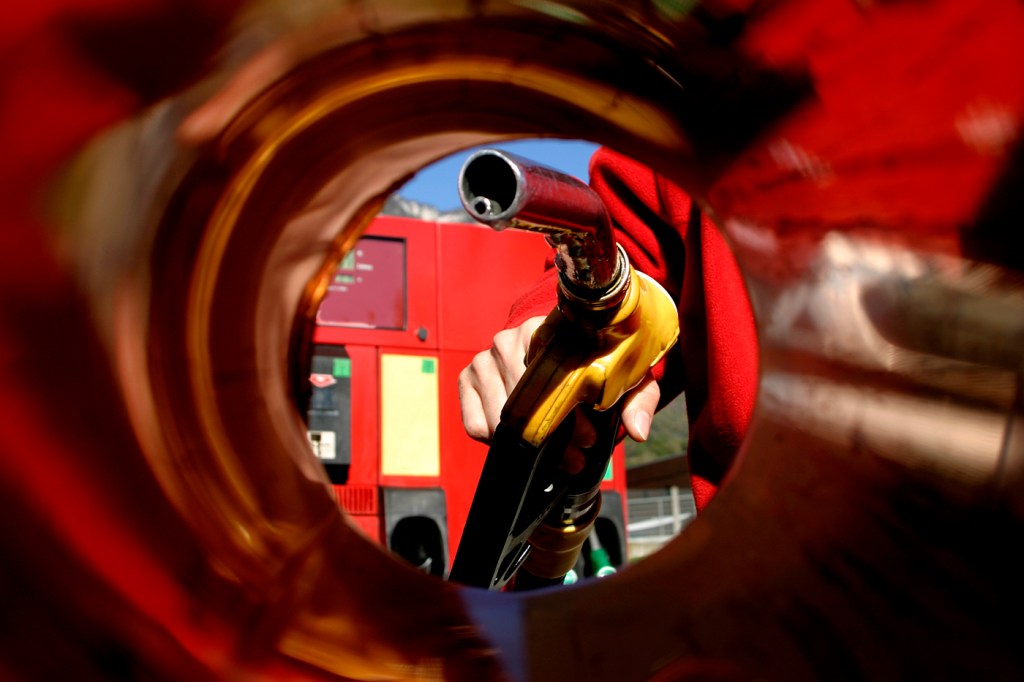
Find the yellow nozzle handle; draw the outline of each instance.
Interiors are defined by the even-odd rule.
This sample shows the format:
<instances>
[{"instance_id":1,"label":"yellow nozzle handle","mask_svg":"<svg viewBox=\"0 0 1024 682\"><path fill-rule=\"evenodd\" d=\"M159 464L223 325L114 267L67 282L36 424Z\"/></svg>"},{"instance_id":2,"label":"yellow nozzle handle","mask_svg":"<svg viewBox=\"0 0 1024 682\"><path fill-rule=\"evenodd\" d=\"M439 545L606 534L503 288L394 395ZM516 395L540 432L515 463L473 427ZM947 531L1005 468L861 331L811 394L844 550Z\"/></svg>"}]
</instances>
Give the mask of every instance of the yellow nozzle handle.
<instances>
[{"instance_id":1,"label":"yellow nozzle handle","mask_svg":"<svg viewBox=\"0 0 1024 682\"><path fill-rule=\"evenodd\" d=\"M627 392L639 384L652 366L658 362L677 340L679 333L677 306L669 294L651 278L631 268L628 292L614 315L596 331L590 331L555 308L534 334L527 370L508 399L502 414L502 421L519 433L524 441L538 447L577 405L591 405L598 411L610 409Z\"/></svg>"}]
</instances>

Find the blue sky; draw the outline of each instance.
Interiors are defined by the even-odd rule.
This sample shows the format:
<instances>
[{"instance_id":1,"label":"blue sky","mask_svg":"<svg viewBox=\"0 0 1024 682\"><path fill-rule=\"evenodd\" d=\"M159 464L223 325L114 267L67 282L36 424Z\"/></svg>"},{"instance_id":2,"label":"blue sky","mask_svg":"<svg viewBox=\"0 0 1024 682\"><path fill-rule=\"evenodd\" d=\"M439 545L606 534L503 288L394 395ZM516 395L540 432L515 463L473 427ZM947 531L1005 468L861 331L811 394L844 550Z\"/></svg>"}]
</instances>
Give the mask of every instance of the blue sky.
<instances>
[{"instance_id":1,"label":"blue sky","mask_svg":"<svg viewBox=\"0 0 1024 682\"><path fill-rule=\"evenodd\" d=\"M578 140L538 139L528 139L496 143L486 146L499 148L547 165L585 181L589 180L587 170L590 157L596 148L596 144ZM459 170L466 159L477 147L453 155L426 167L398 191L401 196L434 206L443 211L461 208L458 195L457 184Z\"/></svg>"}]
</instances>

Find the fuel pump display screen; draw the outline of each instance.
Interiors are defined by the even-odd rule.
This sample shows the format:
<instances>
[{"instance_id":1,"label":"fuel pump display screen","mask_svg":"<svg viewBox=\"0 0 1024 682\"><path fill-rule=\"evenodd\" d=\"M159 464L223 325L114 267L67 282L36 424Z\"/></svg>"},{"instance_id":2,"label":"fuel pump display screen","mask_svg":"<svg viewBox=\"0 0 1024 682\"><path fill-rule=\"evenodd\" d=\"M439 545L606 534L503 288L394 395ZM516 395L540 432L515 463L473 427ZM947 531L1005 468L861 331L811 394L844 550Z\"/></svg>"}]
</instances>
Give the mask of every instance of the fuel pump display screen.
<instances>
[{"instance_id":1,"label":"fuel pump display screen","mask_svg":"<svg viewBox=\"0 0 1024 682\"><path fill-rule=\"evenodd\" d=\"M403 330L406 326L406 245L403 239L372 237L363 237L345 257L339 266L318 311L317 321L320 325L358 328Z\"/></svg>"}]
</instances>

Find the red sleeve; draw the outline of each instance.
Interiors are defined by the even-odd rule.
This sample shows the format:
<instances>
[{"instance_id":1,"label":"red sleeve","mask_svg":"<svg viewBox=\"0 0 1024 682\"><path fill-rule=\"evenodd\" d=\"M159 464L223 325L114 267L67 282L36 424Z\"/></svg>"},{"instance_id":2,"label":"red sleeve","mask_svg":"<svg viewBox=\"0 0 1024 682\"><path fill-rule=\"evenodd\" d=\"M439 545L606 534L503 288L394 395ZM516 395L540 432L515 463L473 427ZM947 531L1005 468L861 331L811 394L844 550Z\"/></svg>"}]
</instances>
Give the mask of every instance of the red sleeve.
<instances>
[{"instance_id":1,"label":"red sleeve","mask_svg":"<svg viewBox=\"0 0 1024 682\"><path fill-rule=\"evenodd\" d=\"M744 286L731 252L713 222L701 213L685 191L636 161L607 150L600 150L591 161L591 182L608 207L616 228L616 237L625 248L634 267L659 281L679 304L680 341L654 371L662 390L662 406L685 391L689 424L688 460L692 487L698 510L703 510L716 492L736 455L752 411L757 380L756 332Z\"/></svg>"}]
</instances>

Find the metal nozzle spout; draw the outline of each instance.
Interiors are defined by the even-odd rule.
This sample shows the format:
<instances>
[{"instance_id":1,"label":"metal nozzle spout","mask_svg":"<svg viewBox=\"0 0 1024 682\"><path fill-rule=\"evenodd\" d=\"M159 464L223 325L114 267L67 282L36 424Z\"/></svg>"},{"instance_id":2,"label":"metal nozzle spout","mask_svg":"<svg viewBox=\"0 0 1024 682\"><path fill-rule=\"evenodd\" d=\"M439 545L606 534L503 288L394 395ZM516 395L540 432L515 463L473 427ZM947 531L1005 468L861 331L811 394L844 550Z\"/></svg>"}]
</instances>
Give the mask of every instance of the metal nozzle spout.
<instances>
[{"instance_id":1,"label":"metal nozzle spout","mask_svg":"<svg viewBox=\"0 0 1024 682\"><path fill-rule=\"evenodd\" d=\"M483 149L472 154L462 167L458 182L460 198L465 209L476 220L500 231L509 227L544 233L556 251L555 261L563 288L573 300L606 302L609 296L619 296L623 278L628 276L628 268L616 245L608 213L600 197L587 185L578 179L546 166L497 149Z\"/></svg>"}]
</instances>

